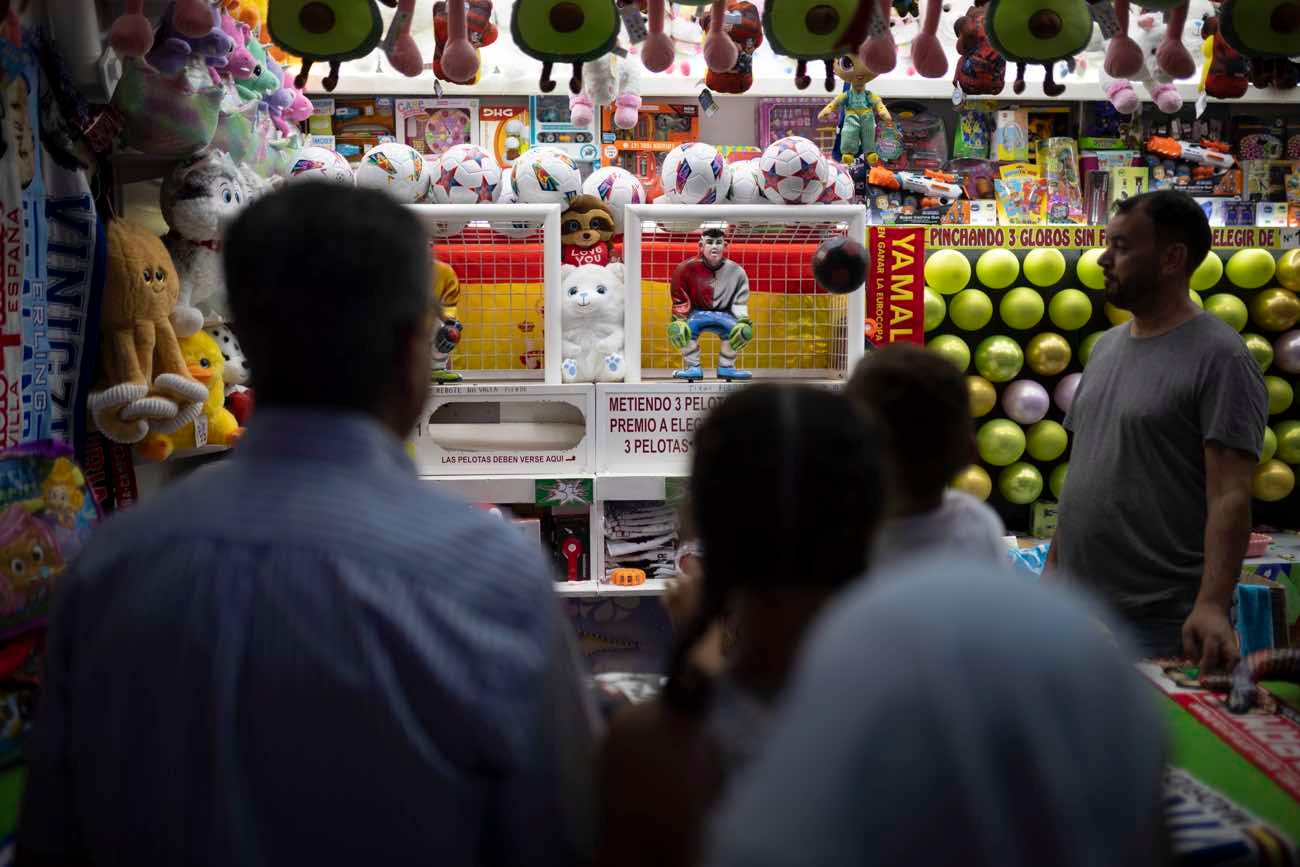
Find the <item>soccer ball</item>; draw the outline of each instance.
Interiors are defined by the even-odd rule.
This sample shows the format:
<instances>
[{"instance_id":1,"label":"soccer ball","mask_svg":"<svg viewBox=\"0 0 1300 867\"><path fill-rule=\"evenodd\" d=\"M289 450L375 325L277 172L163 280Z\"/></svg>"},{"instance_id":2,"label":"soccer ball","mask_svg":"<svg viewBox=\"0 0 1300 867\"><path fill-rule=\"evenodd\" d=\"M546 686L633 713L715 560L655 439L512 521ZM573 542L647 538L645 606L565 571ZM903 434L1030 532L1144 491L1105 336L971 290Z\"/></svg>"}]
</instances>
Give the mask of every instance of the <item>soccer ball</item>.
<instances>
[{"instance_id":1,"label":"soccer ball","mask_svg":"<svg viewBox=\"0 0 1300 867\"><path fill-rule=\"evenodd\" d=\"M815 144L806 138L795 136L789 136L773 142L758 160L763 192L770 202L790 204L810 204L818 201L829 180L827 162Z\"/></svg>"},{"instance_id":2,"label":"soccer ball","mask_svg":"<svg viewBox=\"0 0 1300 867\"><path fill-rule=\"evenodd\" d=\"M430 172L429 200L438 204L474 204L491 202L496 198L501 179L501 171L491 154L479 146L471 144L460 144L449 148L440 155L427 161Z\"/></svg>"},{"instance_id":3,"label":"soccer ball","mask_svg":"<svg viewBox=\"0 0 1300 867\"><path fill-rule=\"evenodd\" d=\"M355 181L352 167L343 156L332 150L317 146L307 146L298 151L289 170L289 180L326 180L341 184L352 185Z\"/></svg>"},{"instance_id":4,"label":"soccer ball","mask_svg":"<svg viewBox=\"0 0 1300 867\"><path fill-rule=\"evenodd\" d=\"M540 230L540 224L536 222L531 223L525 220L513 221L497 218L492 221L491 226L494 231L509 238L520 239L525 238ZM512 176L515 166L507 166L502 171L496 199L497 204L517 204L518 200L512 184Z\"/></svg>"},{"instance_id":5,"label":"soccer ball","mask_svg":"<svg viewBox=\"0 0 1300 867\"><path fill-rule=\"evenodd\" d=\"M403 204L417 203L424 198L428 189L429 178L424 159L414 148L404 144L385 142L365 152L356 170L356 186L384 190Z\"/></svg>"},{"instance_id":6,"label":"soccer ball","mask_svg":"<svg viewBox=\"0 0 1300 867\"><path fill-rule=\"evenodd\" d=\"M512 176L512 185L519 202L534 204L544 204L553 203L566 204L580 193L582 181L578 166L567 153L553 146L543 146L529 149L515 161Z\"/></svg>"},{"instance_id":7,"label":"soccer ball","mask_svg":"<svg viewBox=\"0 0 1300 867\"><path fill-rule=\"evenodd\" d=\"M826 204L850 203L855 195L855 182L848 168L838 162L830 161L827 163L829 170L830 180L823 191L819 201Z\"/></svg>"},{"instance_id":8,"label":"soccer ball","mask_svg":"<svg viewBox=\"0 0 1300 867\"><path fill-rule=\"evenodd\" d=\"M642 183L630 172L618 166L607 166L596 170L584 180L582 188L584 194L596 196L608 205L612 213L615 226L615 234L621 235L623 231L624 207L630 204L642 204L648 200Z\"/></svg>"},{"instance_id":9,"label":"soccer ball","mask_svg":"<svg viewBox=\"0 0 1300 867\"><path fill-rule=\"evenodd\" d=\"M728 197L728 201L735 204L756 204L765 202L766 200L761 188L761 175L757 172L757 160L746 160L731 164L730 169L731 182Z\"/></svg>"},{"instance_id":10,"label":"soccer ball","mask_svg":"<svg viewBox=\"0 0 1300 867\"><path fill-rule=\"evenodd\" d=\"M725 198L729 185L730 174L728 164L714 147L705 143L696 142L682 144L668 152L661 167L661 182L664 193L670 201L682 204L714 204Z\"/></svg>"}]
</instances>

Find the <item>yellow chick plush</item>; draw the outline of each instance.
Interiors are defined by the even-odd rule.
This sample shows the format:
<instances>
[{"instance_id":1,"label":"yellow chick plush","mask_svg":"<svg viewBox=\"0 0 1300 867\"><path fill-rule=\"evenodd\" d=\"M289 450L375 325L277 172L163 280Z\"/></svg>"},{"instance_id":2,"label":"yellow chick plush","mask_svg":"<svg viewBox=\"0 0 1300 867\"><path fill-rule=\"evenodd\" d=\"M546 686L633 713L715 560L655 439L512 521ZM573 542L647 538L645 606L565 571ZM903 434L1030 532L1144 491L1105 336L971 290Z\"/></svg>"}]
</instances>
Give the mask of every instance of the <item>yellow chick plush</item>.
<instances>
[{"instance_id":1,"label":"yellow chick plush","mask_svg":"<svg viewBox=\"0 0 1300 867\"><path fill-rule=\"evenodd\" d=\"M152 432L136 447L141 456L151 460L165 460L177 449L188 449L204 445L232 445L243 432L235 418L224 406L223 356L217 343L206 331L201 330L178 341L191 376L206 387L208 391L200 418L195 422L183 426L173 432Z\"/></svg>"}]
</instances>

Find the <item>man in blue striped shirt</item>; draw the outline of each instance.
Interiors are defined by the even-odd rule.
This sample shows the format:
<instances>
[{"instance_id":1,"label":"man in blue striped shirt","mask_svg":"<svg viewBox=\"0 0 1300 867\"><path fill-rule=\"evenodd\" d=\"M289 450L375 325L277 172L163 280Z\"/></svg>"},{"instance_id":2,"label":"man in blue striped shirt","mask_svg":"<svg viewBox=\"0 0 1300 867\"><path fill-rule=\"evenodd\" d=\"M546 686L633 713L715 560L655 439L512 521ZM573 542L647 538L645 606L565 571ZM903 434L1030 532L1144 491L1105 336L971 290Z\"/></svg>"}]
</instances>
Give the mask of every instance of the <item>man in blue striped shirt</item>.
<instances>
[{"instance_id":1,"label":"man in blue striped shirt","mask_svg":"<svg viewBox=\"0 0 1300 867\"><path fill-rule=\"evenodd\" d=\"M254 373L259 407L231 458L196 472L148 502L107 522L67 575L51 628L46 679L20 827L20 858L32 863L157 865L582 864L590 851L595 720L544 558L498 520L445 497L418 480L401 444L425 405L435 317L426 236L413 216L380 193L306 182L255 203L230 227L224 255L231 308Z\"/></svg>"}]
</instances>

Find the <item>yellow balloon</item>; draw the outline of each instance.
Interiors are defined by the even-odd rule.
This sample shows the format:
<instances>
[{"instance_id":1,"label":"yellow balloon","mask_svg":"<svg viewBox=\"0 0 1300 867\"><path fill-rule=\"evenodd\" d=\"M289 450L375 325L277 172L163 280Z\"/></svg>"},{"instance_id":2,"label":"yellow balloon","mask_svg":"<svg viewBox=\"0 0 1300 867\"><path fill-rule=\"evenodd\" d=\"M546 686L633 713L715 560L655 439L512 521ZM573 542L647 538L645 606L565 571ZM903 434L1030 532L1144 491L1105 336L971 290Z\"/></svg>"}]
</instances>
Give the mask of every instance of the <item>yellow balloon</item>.
<instances>
[{"instance_id":1,"label":"yellow balloon","mask_svg":"<svg viewBox=\"0 0 1300 867\"><path fill-rule=\"evenodd\" d=\"M1295 476L1291 467L1277 459L1272 459L1257 466L1254 471L1252 489L1254 497L1265 502L1276 502L1286 498L1295 487Z\"/></svg>"},{"instance_id":2,"label":"yellow balloon","mask_svg":"<svg viewBox=\"0 0 1300 867\"><path fill-rule=\"evenodd\" d=\"M972 464L957 474L952 481L951 486L955 489L962 491L981 500L987 500L992 490L992 482L990 476L981 466Z\"/></svg>"},{"instance_id":3,"label":"yellow balloon","mask_svg":"<svg viewBox=\"0 0 1300 867\"><path fill-rule=\"evenodd\" d=\"M1281 256L1278 261L1276 271L1277 280L1282 286L1293 291L1300 292L1300 247L1288 251Z\"/></svg>"},{"instance_id":4,"label":"yellow balloon","mask_svg":"<svg viewBox=\"0 0 1300 867\"><path fill-rule=\"evenodd\" d=\"M988 380L981 376L972 375L967 377L967 382L969 391L971 407L971 415L976 418L984 416L993 409L997 401L997 395L996 390L992 383Z\"/></svg>"},{"instance_id":5,"label":"yellow balloon","mask_svg":"<svg viewBox=\"0 0 1300 867\"><path fill-rule=\"evenodd\" d=\"M1057 333L1047 332L1035 336L1028 343L1025 350L1026 363L1034 372L1044 376L1053 376L1065 370L1071 360L1071 349L1066 339Z\"/></svg>"},{"instance_id":6,"label":"yellow balloon","mask_svg":"<svg viewBox=\"0 0 1300 867\"><path fill-rule=\"evenodd\" d=\"M1270 331L1283 331L1293 327L1300 318L1300 300L1295 293L1287 289L1274 287L1257 292L1249 303L1251 319L1258 327Z\"/></svg>"},{"instance_id":7,"label":"yellow balloon","mask_svg":"<svg viewBox=\"0 0 1300 867\"><path fill-rule=\"evenodd\" d=\"M1129 311L1116 307L1107 301L1104 306L1105 315L1112 325L1119 325L1132 319L1132 315Z\"/></svg>"}]
</instances>

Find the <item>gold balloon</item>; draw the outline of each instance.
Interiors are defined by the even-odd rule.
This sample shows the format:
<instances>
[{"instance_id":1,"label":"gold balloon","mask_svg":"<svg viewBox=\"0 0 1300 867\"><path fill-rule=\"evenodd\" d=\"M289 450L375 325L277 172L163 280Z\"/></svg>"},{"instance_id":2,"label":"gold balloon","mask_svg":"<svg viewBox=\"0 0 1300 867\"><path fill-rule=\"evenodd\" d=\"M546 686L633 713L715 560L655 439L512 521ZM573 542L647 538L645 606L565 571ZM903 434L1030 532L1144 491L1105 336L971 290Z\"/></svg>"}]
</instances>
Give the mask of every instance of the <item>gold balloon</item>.
<instances>
[{"instance_id":1,"label":"gold balloon","mask_svg":"<svg viewBox=\"0 0 1300 867\"><path fill-rule=\"evenodd\" d=\"M1251 300L1249 306L1252 321L1260 328L1270 331L1283 331L1293 327L1300 318L1300 298L1291 290L1274 287L1260 291Z\"/></svg>"},{"instance_id":2,"label":"gold balloon","mask_svg":"<svg viewBox=\"0 0 1300 867\"><path fill-rule=\"evenodd\" d=\"M1286 498L1292 491L1295 485L1295 475L1290 467L1279 459L1271 459L1257 466L1254 471L1252 489L1254 497L1265 502L1276 502Z\"/></svg>"},{"instance_id":3,"label":"gold balloon","mask_svg":"<svg viewBox=\"0 0 1300 867\"><path fill-rule=\"evenodd\" d=\"M972 417L982 417L992 410L996 404L997 398L996 390L992 383L981 376L968 376L967 381L970 399Z\"/></svg>"},{"instance_id":4,"label":"gold balloon","mask_svg":"<svg viewBox=\"0 0 1300 867\"><path fill-rule=\"evenodd\" d=\"M1300 248L1286 251L1278 260L1276 272L1276 277L1281 286L1300 293Z\"/></svg>"},{"instance_id":5,"label":"gold balloon","mask_svg":"<svg viewBox=\"0 0 1300 867\"><path fill-rule=\"evenodd\" d=\"M953 479L951 485L955 489L964 492L981 500L987 500L992 490L992 482L990 476L981 466L973 464L957 474Z\"/></svg>"},{"instance_id":6,"label":"gold balloon","mask_svg":"<svg viewBox=\"0 0 1300 867\"><path fill-rule=\"evenodd\" d=\"M1065 370L1071 360L1071 349L1066 339L1057 333L1047 332L1035 336L1027 343L1025 354L1027 364L1034 372L1044 376L1053 376Z\"/></svg>"}]
</instances>

